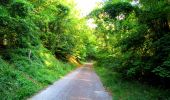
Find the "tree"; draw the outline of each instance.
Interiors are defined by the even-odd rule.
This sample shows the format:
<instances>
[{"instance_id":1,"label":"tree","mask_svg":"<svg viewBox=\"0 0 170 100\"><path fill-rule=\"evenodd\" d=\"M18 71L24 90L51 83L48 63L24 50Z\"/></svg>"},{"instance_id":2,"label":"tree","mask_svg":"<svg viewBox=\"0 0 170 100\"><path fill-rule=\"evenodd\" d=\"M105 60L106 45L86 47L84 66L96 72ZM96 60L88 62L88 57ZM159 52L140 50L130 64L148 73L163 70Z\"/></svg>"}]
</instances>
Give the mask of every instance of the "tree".
<instances>
[{"instance_id":1,"label":"tree","mask_svg":"<svg viewBox=\"0 0 170 100\"><path fill-rule=\"evenodd\" d=\"M104 59L105 61L100 63L109 62L109 66L121 73L126 77L130 77L135 78L140 80L143 79L150 79L157 80L166 79L170 77L170 71L168 63L169 63L169 39L168 41L169 33L169 29L168 20L169 16L168 14L169 10L168 4L166 0L160 1L153 0L147 3L146 0L142 0L138 5L133 5L129 2L118 2L110 0L110 1L106 2L103 8L95 10L91 13L92 18L96 20L98 34L96 35L102 36L102 33L105 37L107 35L109 39L103 42L107 44L111 51L109 53L105 46L100 55L103 52L104 56L99 56L98 60ZM111 24L113 26L108 32L108 26L109 28Z\"/></svg>"}]
</instances>

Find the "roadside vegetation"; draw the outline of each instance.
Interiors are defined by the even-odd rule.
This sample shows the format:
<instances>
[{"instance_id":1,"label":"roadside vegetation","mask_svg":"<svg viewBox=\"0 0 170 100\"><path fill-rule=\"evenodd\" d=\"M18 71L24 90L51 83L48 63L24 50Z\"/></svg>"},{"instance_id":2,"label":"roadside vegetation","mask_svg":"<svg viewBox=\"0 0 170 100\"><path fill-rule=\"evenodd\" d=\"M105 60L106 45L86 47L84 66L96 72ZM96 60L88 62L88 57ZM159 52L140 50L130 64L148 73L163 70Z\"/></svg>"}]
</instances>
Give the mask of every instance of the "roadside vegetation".
<instances>
[{"instance_id":1,"label":"roadside vegetation","mask_svg":"<svg viewBox=\"0 0 170 100\"><path fill-rule=\"evenodd\" d=\"M104 3L102 7L97 7L89 16L89 18L93 18L97 25L96 29L94 33L97 37L98 45L98 50L95 57L97 62L95 66L98 66L97 71L101 77L106 86L109 87L113 94L113 98L120 100L170 100L170 95L169 97L170 91L169 87L170 81L170 45L169 39L170 33L170 29L169 25L170 21L170 8L168 0L132 0L109 0Z\"/></svg>"},{"instance_id":2,"label":"roadside vegetation","mask_svg":"<svg viewBox=\"0 0 170 100\"><path fill-rule=\"evenodd\" d=\"M114 99L133 100L168 100L170 92L169 86L170 82L170 14L170 5L168 0L108 0L102 4L98 2L98 6L89 15L84 17L85 18L80 17L80 12L75 7L74 0L0 0L0 79L0 98L7 100L16 100L25 99L52 83L66 74L77 66L81 66L81 62L96 60L96 67L95 68L97 72L101 77L106 87L108 87L112 94ZM96 27L88 27L91 25Z\"/></svg>"},{"instance_id":3,"label":"roadside vegetation","mask_svg":"<svg viewBox=\"0 0 170 100\"><path fill-rule=\"evenodd\" d=\"M120 73L114 71L105 67L101 66L96 66L94 67L96 72L99 76L104 85L104 86L106 89L106 91L110 92L112 95L112 99L115 100L169 100L170 98L169 93L170 95L170 93L169 89L166 89L161 87L149 85L148 83L142 83L138 81L134 80L128 80L123 78L120 74Z\"/></svg>"},{"instance_id":4,"label":"roadside vegetation","mask_svg":"<svg viewBox=\"0 0 170 100\"><path fill-rule=\"evenodd\" d=\"M41 57L30 60L27 56L24 56L16 54L12 55L13 56L10 62L7 62L1 58L0 59L1 66L0 69L1 72L0 73L1 76L0 81L1 85L0 86L0 96L2 100L14 100L25 99L29 96L30 96L39 91L47 86L51 84L58 79L62 77L67 73L75 68L75 66L70 64L64 63L57 60L50 54L48 53L44 53L48 51L41 51L40 54L35 55Z\"/></svg>"},{"instance_id":5,"label":"roadside vegetation","mask_svg":"<svg viewBox=\"0 0 170 100\"><path fill-rule=\"evenodd\" d=\"M25 99L41 90L66 74L75 68L75 66L80 66L80 60L84 60L86 56L86 45L92 45L88 37L91 33L86 24L85 19L79 18L78 13L79 13L74 7L74 3L71 1L69 2L65 0L0 0L0 98L3 100L18 100Z\"/></svg>"}]
</instances>

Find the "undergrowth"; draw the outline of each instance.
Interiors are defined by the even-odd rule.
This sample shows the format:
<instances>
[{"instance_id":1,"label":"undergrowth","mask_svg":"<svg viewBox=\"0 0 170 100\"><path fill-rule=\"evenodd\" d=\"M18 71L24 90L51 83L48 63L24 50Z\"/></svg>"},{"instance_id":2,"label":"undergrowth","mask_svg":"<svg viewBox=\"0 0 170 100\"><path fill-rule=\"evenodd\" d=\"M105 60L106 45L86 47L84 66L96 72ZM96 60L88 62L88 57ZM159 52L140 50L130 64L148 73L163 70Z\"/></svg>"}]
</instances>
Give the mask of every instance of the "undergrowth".
<instances>
[{"instance_id":1,"label":"undergrowth","mask_svg":"<svg viewBox=\"0 0 170 100\"><path fill-rule=\"evenodd\" d=\"M74 65L62 62L56 59L49 51L42 47L38 47L40 48L22 49L16 49L7 54L0 57L0 96L1 100L18 100L25 99L44 88L48 85L53 83L55 81L63 76L70 71L75 67Z\"/></svg>"},{"instance_id":2,"label":"undergrowth","mask_svg":"<svg viewBox=\"0 0 170 100\"><path fill-rule=\"evenodd\" d=\"M169 97L170 91L170 90L166 89L167 90L156 87L145 84L142 84L136 81L132 81L124 80L121 76L121 75L114 71L105 67L103 67L95 66L95 70L100 77L103 83L107 90L111 92L113 99L114 100L170 100L170 95Z\"/></svg>"}]
</instances>

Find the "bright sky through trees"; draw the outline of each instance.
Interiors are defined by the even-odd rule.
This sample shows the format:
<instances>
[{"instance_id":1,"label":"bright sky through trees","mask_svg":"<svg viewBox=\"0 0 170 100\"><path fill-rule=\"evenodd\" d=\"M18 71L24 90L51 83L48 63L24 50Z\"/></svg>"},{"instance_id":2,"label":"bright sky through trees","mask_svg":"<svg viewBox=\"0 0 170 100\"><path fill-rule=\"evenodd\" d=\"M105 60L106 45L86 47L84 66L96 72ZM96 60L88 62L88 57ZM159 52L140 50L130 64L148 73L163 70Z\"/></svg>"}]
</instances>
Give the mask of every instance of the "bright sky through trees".
<instances>
[{"instance_id":1,"label":"bright sky through trees","mask_svg":"<svg viewBox=\"0 0 170 100\"><path fill-rule=\"evenodd\" d=\"M96 7L97 3L103 2L105 0L75 0L76 4L76 8L80 11L80 17L83 17L87 15ZM95 20L91 19L87 21L87 25L92 28L93 28L97 27L95 23L94 25L93 21Z\"/></svg>"},{"instance_id":2,"label":"bright sky through trees","mask_svg":"<svg viewBox=\"0 0 170 100\"><path fill-rule=\"evenodd\" d=\"M95 8L96 4L96 3L105 1L103 0L75 0L75 1L77 5L77 9L81 10L80 11L80 15L81 14L80 16L85 16L88 14Z\"/></svg>"}]
</instances>

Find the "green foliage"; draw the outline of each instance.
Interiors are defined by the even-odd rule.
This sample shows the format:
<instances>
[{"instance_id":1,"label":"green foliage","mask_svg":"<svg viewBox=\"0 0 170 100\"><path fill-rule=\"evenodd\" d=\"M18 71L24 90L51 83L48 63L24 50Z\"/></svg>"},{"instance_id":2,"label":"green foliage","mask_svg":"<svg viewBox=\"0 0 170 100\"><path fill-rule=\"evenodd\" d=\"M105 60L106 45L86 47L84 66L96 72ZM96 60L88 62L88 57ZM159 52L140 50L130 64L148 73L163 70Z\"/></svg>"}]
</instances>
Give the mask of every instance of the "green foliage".
<instances>
[{"instance_id":1,"label":"green foliage","mask_svg":"<svg viewBox=\"0 0 170 100\"><path fill-rule=\"evenodd\" d=\"M10 52L10 57L11 59L7 61L11 63L10 64L1 59L0 60L1 65L0 66L0 76L1 74L0 83L1 83L0 90L0 98L3 99L9 99L13 100L20 99L26 99L26 97L30 96L37 92L41 89L52 83L67 73L75 67L70 64L64 63L63 63L55 59L55 58L51 53L50 55L49 51L41 47L40 48L24 49L17 49L13 51ZM29 53L31 49L31 55L29 59Z\"/></svg>"},{"instance_id":2,"label":"green foliage","mask_svg":"<svg viewBox=\"0 0 170 100\"><path fill-rule=\"evenodd\" d=\"M113 68L116 71L121 73L124 77L134 79L143 80L141 81L147 80L153 84L155 83L164 84L164 85L169 83L170 70L169 63L169 55L170 51L169 42L169 21L168 8L169 10L168 4L165 0L161 1L151 0L150 2L146 2L146 0L141 0L138 5L131 5L130 2L116 2L112 0L106 2L103 8L98 9L92 12L91 15L95 20L95 21L98 26L96 29L96 35L101 43L98 49L100 52L96 55L100 65L101 64L104 66Z\"/></svg>"},{"instance_id":3,"label":"green foliage","mask_svg":"<svg viewBox=\"0 0 170 100\"><path fill-rule=\"evenodd\" d=\"M11 3L11 0L0 0L0 5L4 5L5 6Z\"/></svg>"},{"instance_id":4,"label":"green foliage","mask_svg":"<svg viewBox=\"0 0 170 100\"><path fill-rule=\"evenodd\" d=\"M25 20L12 18L12 17L1 16L0 19L1 25L0 23L1 32L0 30L1 34L0 35L2 39L1 40L1 44L4 38L5 39L6 39L8 43L7 44L8 47L11 48L22 47L20 48L30 47L32 45L36 45L38 41L36 41L37 37L34 37L32 32L34 32L29 26L31 25Z\"/></svg>"},{"instance_id":5,"label":"green foliage","mask_svg":"<svg viewBox=\"0 0 170 100\"><path fill-rule=\"evenodd\" d=\"M26 77L23 76L21 72L17 70L13 67L11 66L3 60L1 59L0 58L1 66L0 64L1 69L0 74L1 75L0 82L1 83L0 90L0 95L1 99L18 99L16 98L20 99L23 98L27 95L31 95L30 94L35 92L41 88L39 87L43 88L42 87L37 85L30 80Z\"/></svg>"},{"instance_id":6,"label":"green foliage","mask_svg":"<svg viewBox=\"0 0 170 100\"><path fill-rule=\"evenodd\" d=\"M129 13L133 11L134 7L133 9L132 5L127 2L121 2L114 4L110 2L108 2L107 5L106 4L104 8L103 8L105 12L107 12L110 16L111 18L115 18L121 14L124 14L125 16L129 14Z\"/></svg>"},{"instance_id":7,"label":"green foliage","mask_svg":"<svg viewBox=\"0 0 170 100\"><path fill-rule=\"evenodd\" d=\"M91 33L86 24L86 19L82 19L77 17L76 11L74 9L73 4L68 2L64 0L7 0L1 0L0 3L0 76L1 74L0 83L0 98L3 99L16 100L21 99L25 99L30 96L37 92L41 89L52 83L67 73L75 67L75 66L67 62L63 62L56 59L57 58L61 60L67 61L67 57L74 56L78 59L82 59L86 58L86 44L90 45L92 40L89 40L88 37ZM90 46L93 47L93 45Z\"/></svg>"},{"instance_id":8,"label":"green foliage","mask_svg":"<svg viewBox=\"0 0 170 100\"><path fill-rule=\"evenodd\" d=\"M1 14L0 18L1 24L0 29L1 27L1 38L0 43L3 47L8 48L29 48L32 46L37 46L41 43L54 54L58 57L63 59L64 61L68 55L73 55L77 57L78 58L82 58L83 60L86 56L86 52L84 48L84 50L80 50L80 49L89 42L84 39L88 37L87 33L88 34L91 30L87 30L87 26L85 20L86 19L81 19L76 17L73 6L68 3L65 1L60 2L54 1L50 2L46 1L47 2L42 2L24 1L16 0L10 4L8 8L6 7L1 7L3 13ZM76 40L80 40L80 43L76 43L73 41L78 41ZM5 41L7 42L4 46L3 42ZM83 33L82 35L80 34Z\"/></svg>"},{"instance_id":9,"label":"green foliage","mask_svg":"<svg viewBox=\"0 0 170 100\"><path fill-rule=\"evenodd\" d=\"M95 30L88 27L87 24L87 18L82 18L78 17L78 13L74 7L75 5L72 0L68 2L67 0L0 0L0 64L0 76L1 74L0 83L1 83L0 90L0 98L9 99L25 99L26 96L29 96L45 86L52 83L57 79L72 69L68 63L64 63L55 59L55 57L66 62L68 56L73 56L78 60L89 60L93 59L97 60L99 65L105 66L109 69L113 69L121 74L126 79L130 79L147 80L153 84L159 82L164 85L168 84L170 76L170 55L169 14L170 10L168 0L152 0L148 2L145 0L140 0L140 3L136 5L131 5L130 0L123 0L124 2L117 0L108 0L102 8L94 10L88 17L93 19L97 26ZM137 94L132 94L132 96L125 95L126 99L136 99L134 96L144 97L141 99L152 99L151 93L145 97L137 91ZM121 87L128 86L130 83L118 86ZM109 73L103 73L111 76L109 70ZM108 71L104 69L104 72ZM107 78L113 81L111 78ZM140 91L144 88L138 90ZM121 88L117 90L123 89ZM153 98L155 98L154 94Z\"/></svg>"},{"instance_id":10,"label":"green foliage","mask_svg":"<svg viewBox=\"0 0 170 100\"><path fill-rule=\"evenodd\" d=\"M28 13L28 7L26 6L27 5L21 2L14 2L11 6L10 12L11 10L10 14L11 12L11 16L15 17L19 16L20 17L26 17Z\"/></svg>"},{"instance_id":11,"label":"green foliage","mask_svg":"<svg viewBox=\"0 0 170 100\"><path fill-rule=\"evenodd\" d=\"M69 13L69 8L66 6L60 4L56 6L58 7L57 8L58 14L57 15L61 17L67 16Z\"/></svg>"},{"instance_id":12,"label":"green foliage","mask_svg":"<svg viewBox=\"0 0 170 100\"><path fill-rule=\"evenodd\" d=\"M112 94L113 100L146 100L160 100L158 99L168 100L170 99L169 94L169 89L163 89L156 87L151 86L146 84L142 84L136 81L130 81L126 80L118 73L109 68L108 68L101 66L95 66L95 70L100 77L104 85L108 91Z\"/></svg>"}]
</instances>

